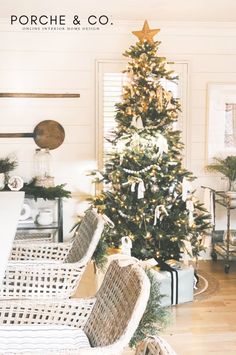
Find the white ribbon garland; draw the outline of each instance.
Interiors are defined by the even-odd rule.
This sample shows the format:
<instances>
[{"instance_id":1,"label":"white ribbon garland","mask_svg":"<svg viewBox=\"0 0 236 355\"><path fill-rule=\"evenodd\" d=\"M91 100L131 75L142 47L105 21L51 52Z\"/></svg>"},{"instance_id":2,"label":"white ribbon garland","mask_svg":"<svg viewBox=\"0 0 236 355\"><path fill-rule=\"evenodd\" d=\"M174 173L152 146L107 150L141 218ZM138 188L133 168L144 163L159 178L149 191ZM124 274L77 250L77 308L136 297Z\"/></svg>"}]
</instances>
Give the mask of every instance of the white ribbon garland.
<instances>
[{"instance_id":1,"label":"white ribbon garland","mask_svg":"<svg viewBox=\"0 0 236 355\"><path fill-rule=\"evenodd\" d=\"M156 207L154 213L154 226L156 225L158 218L161 222L164 217L163 212L167 217L168 215L168 213L164 205L159 205L157 206Z\"/></svg>"},{"instance_id":2,"label":"white ribbon garland","mask_svg":"<svg viewBox=\"0 0 236 355\"><path fill-rule=\"evenodd\" d=\"M133 117L131 124L133 126L138 129L142 129L144 128L143 124L142 119L139 115L138 117Z\"/></svg>"},{"instance_id":3,"label":"white ribbon garland","mask_svg":"<svg viewBox=\"0 0 236 355\"><path fill-rule=\"evenodd\" d=\"M124 171L131 174L137 174L146 172L150 170L154 167L155 167L154 163L153 165L150 165L140 170L134 170L123 168L123 172Z\"/></svg>"},{"instance_id":4,"label":"white ribbon garland","mask_svg":"<svg viewBox=\"0 0 236 355\"><path fill-rule=\"evenodd\" d=\"M130 220L133 218L133 217L126 214L119 210L118 209L118 213L121 217L126 218Z\"/></svg>"},{"instance_id":5,"label":"white ribbon garland","mask_svg":"<svg viewBox=\"0 0 236 355\"><path fill-rule=\"evenodd\" d=\"M144 183L142 179L137 179L137 181L132 182L131 187L131 192L135 192L135 188L137 182L138 185L137 198L140 199L144 198L145 187Z\"/></svg>"}]
</instances>

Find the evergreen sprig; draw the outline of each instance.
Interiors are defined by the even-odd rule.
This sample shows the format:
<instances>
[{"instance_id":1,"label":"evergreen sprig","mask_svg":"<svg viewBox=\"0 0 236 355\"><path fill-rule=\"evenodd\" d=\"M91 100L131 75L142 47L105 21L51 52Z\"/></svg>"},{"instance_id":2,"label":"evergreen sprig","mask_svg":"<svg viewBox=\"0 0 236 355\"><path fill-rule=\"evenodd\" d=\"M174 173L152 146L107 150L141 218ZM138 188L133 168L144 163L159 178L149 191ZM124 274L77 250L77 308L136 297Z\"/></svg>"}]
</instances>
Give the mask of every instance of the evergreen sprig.
<instances>
[{"instance_id":1,"label":"evergreen sprig","mask_svg":"<svg viewBox=\"0 0 236 355\"><path fill-rule=\"evenodd\" d=\"M25 183L22 189L25 193L27 195L34 197L35 201L38 198L42 198L45 200L54 200L57 198L70 198L71 196L71 192L67 190L64 189L64 188L66 184L57 185L52 187L47 187L37 186L36 184L36 180L34 177L29 183Z\"/></svg>"},{"instance_id":2,"label":"evergreen sprig","mask_svg":"<svg viewBox=\"0 0 236 355\"><path fill-rule=\"evenodd\" d=\"M147 306L142 318L137 329L129 343L130 347L134 347L147 336L156 335L162 330L167 327L171 320L171 313L169 308L160 306L161 298L164 296L160 294L159 288L159 284L155 275L155 271L147 270L146 272L149 278L151 286L150 290L150 294Z\"/></svg>"},{"instance_id":3,"label":"evergreen sprig","mask_svg":"<svg viewBox=\"0 0 236 355\"><path fill-rule=\"evenodd\" d=\"M0 159L0 173L4 173L5 174L15 169L17 166L18 165L16 160L9 157L4 158Z\"/></svg>"}]
</instances>

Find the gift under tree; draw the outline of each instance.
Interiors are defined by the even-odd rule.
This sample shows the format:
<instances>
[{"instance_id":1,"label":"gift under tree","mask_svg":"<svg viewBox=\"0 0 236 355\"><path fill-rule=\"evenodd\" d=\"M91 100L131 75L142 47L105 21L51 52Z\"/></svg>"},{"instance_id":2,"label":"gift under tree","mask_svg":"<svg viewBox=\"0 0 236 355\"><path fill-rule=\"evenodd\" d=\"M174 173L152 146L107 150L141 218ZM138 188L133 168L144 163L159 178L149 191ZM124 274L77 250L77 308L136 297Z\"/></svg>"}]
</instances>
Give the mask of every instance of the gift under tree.
<instances>
[{"instance_id":1,"label":"gift under tree","mask_svg":"<svg viewBox=\"0 0 236 355\"><path fill-rule=\"evenodd\" d=\"M180 111L180 104L170 91L166 90L162 85L163 79L174 82L178 78L168 69L166 59L157 55L157 50L160 42L153 40L154 35L158 33L158 29L150 29L146 20L142 31L132 32L138 37L139 41L125 52L125 56L129 58L128 66L125 72L127 76L127 82L124 87L121 102L116 105L117 110L115 118L116 126L109 140L112 144L112 148L100 177L94 180L103 183L104 190L93 199L93 206L98 208L99 212L106 214L114 222L114 228L109 230L104 236L106 242L109 246L120 247L121 237L128 236L132 241L132 255L140 259L157 258L164 260L172 258L179 260L184 241L188 241L192 245L193 254L197 256L202 247L202 235L209 226L209 216L203 206L194 196L191 184L194 176L183 167L182 160L183 145L181 141L181 132L174 128Z\"/></svg>"}]
</instances>

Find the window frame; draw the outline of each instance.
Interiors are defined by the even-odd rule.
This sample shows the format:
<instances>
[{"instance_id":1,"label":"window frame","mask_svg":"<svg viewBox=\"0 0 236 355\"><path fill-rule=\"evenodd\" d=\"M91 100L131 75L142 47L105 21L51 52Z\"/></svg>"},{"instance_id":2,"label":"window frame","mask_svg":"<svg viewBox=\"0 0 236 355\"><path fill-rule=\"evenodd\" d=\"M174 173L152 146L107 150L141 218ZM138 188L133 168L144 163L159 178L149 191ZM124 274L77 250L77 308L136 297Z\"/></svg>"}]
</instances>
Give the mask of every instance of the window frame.
<instances>
[{"instance_id":1,"label":"window frame","mask_svg":"<svg viewBox=\"0 0 236 355\"><path fill-rule=\"evenodd\" d=\"M98 169L102 170L104 166L104 162L103 155L104 157L103 144L104 140L103 129L104 125L103 114L103 100L104 96L103 85L103 75L105 72L109 72L109 66L114 67L119 65L122 69L116 71L113 69L115 74L125 69L129 60L121 59L113 60L115 59L103 60L96 60L96 158ZM189 80L189 62L182 60L173 60L169 61L170 65L182 67L180 74L181 80L180 90L181 92L180 97L181 107L182 109L180 125L180 129L182 132L182 140L184 144L183 157L183 164L187 169L189 165L190 149L189 150L190 142L190 121L188 118L189 106L188 108Z\"/></svg>"}]
</instances>

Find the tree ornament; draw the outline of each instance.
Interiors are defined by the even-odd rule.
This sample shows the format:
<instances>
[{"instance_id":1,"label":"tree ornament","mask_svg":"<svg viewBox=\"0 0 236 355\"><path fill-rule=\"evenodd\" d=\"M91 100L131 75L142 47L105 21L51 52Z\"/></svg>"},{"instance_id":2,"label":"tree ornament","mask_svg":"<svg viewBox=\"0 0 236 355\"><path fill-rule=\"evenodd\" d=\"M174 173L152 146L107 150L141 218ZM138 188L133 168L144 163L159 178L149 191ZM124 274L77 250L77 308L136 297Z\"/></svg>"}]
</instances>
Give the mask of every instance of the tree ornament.
<instances>
[{"instance_id":1,"label":"tree ornament","mask_svg":"<svg viewBox=\"0 0 236 355\"><path fill-rule=\"evenodd\" d=\"M194 210L194 204L192 199L188 199L187 201L186 199L186 208L189 212L189 226L192 227L194 223L194 218L193 214Z\"/></svg>"},{"instance_id":2,"label":"tree ornament","mask_svg":"<svg viewBox=\"0 0 236 355\"><path fill-rule=\"evenodd\" d=\"M140 55L140 59L143 61L147 61L148 58L146 53L143 53Z\"/></svg>"},{"instance_id":3,"label":"tree ornament","mask_svg":"<svg viewBox=\"0 0 236 355\"><path fill-rule=\"evenodd\" d=\"M131 147L135 148L139 148L140 144L140 137L138 133L136 132L135 132L132 137L130 145L131 145Z\"/></svg>"},{"instance_id":4,"label":"tree ornament","mask_svg":"<svg viewBox=\"0 0 236 355\"><path fill-rule=\"evenodd\" d=\"M154 193L159 191L159 187L156 185L152 185L151 189L152 193L153 191Z\"/></svg>"},{"instance_id":5,"label":"tree ornament","mask_svg":"<svg viewBox=\"0 0 236 355\"><path fill-rule=\"evenodd\" d=\"M152 238L152 234L149 232L147 232L145 238L147 240L151 240Z\"/></svg>"},{"instance_id":6,"label":"tree ornament","mask_svg":"<svg viewBox=\"0 0 236 355\"><path fill-rule=\"evenodd\" d=\"M131 241L130 237L126 236L121 238L121 253L125 255L131 256L132 241Z\"/></svg>"},{"instance_id":7,"label":"tree ornament","mask_svg":"<svg viewBox=\"0 0 236 355\"><path fill-rule=\"evenodd\" d=\"M161 222L166 214L167 217L168 215L168 213L164 205L160 205L156 206L154 213L154 226L156 225L158 218Z\"/></svg>"},{"instance_id":8,"label":"tree ornament","mask_svg":"<svg viewBox=\"0 0 236 355\"><path fill-rule=\"evenodd\" d=\"M133 113L131 107L127 107L126 109L126 113L129 115L133 115L131 114Z\"/></svg>"},{"instance_id":9,"label":"tree ornament","mask_svg":"<svg viewBox=\"0 0 236 355\"><path fill-rule=\"evenodd\" d=\"M158 102L158 107L159 111L162 111L163 109L163 89L159 86L156 91L156 94Z\"/></svg>"},{"instance_id":10,"label":"tree ornament","mask_svg":"<svg viewBox=\"0 0 236 355\"><path fill-rule=\"evenodd\" d=\"M131 179L131 192L135 192L135 188L136 184L138 184L137 197L139 199L140 199L144 198L145 186L143 180L140 178L135 178Z\"/></svg>"},{"instance_id":11,"label":"tree ornament","mask_svg":"<svg viewBox=\"0 0 236 355\"><path fill-rule=\"evenodd\" d=\"M159 134L156 142L156 145L159 149L157 155L158 157L162 157L163 153L168 153L168 145L167 140L163 135Z\"/></svg>"},{"instance_id":12,"label":"tree ornament","mask_svg":"<svg viewBox=\"0 0 236 355\"><path fill-rule=\"evenodd\" d=\"M138 129L142 129L144 128L142 120L143 119L139 116L135 117L133 117L132 120L131 125Z\"/></svg>"},{"instance_id":13,"label":"tree ornament","mask_svg":"<svg viewBox=\"0 0 236 355\"><path fill-rule=\"evenodd\" d=\"M142 112L146 112L148 108L148 105L146 101L142 101L141 104Z\"/></svg>"},{"instance_id":14,"label":"tree ornament","mask_svg":"<svg viewBox=\"0 0 236 355\"><path fill-rule=\"evenodd\" d=\"M145 21L142 30L143 31L132 31L133 34L137 37L142 44L144 41L145 40L151 44L155 44L154 43L153 37L161 30L159 29L150 29L148 23L146 19Z\"/></svg>"},{"instance_id":15,"label":"tree ornament","mask_svg":"<svg viewBox=\"0 0 236 355\"><path fill-rule=\"evenodd\" d=\"M182 200L184 201L188 200L187 199L191 194L193 190L192 186L190 181L186 179L186 177L183 178L182 187Z\"/></svg>"}]
</instances>

